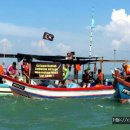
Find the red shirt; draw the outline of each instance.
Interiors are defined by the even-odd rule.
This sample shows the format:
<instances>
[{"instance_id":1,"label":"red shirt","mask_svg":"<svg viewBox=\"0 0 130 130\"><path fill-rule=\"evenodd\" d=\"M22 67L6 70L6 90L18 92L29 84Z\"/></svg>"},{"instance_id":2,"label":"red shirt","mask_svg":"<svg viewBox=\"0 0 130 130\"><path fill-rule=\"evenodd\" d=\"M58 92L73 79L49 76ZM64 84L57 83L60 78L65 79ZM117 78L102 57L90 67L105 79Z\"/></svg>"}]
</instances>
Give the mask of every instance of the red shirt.
<instances>
[{"instance_id":1,"label":"red shirt","mask_svg":"<svg viewBox=\"0 0 130 130\"><path fill-rule=\"evenodd\" d=\"M29 74L30 65L28 63L26 64L22 64L22 73L26 73L28 76Z\"/></svg>"},{"instance_id":2,"label":"red shirt","mask_svg":"<svg viewBox=\"0 0 130 130\"><path fill-rule=\"evenodd\" d=\"M98 76L99 81L100 80L104 80L104 74L103 73L99 73Z\"/></svg>"}]
</instances>

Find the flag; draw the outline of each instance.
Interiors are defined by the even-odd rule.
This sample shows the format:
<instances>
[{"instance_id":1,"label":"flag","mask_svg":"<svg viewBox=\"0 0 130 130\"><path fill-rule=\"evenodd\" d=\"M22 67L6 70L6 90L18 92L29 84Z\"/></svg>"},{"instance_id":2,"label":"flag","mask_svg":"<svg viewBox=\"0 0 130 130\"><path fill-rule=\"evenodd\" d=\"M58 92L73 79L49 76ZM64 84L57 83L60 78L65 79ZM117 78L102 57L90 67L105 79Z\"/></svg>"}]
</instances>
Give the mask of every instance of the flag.
<instances>
[{"instance_id":1,"label":"flag","mask_svg":"<svg viewBox=\"0 0 130 130\"><path fill-rule=\"evenodd\" d=\"M43 39L50 40L48 41L53 41L54 37L54 35L47 32L44 32Z\"/></svg>"}]
</instances>

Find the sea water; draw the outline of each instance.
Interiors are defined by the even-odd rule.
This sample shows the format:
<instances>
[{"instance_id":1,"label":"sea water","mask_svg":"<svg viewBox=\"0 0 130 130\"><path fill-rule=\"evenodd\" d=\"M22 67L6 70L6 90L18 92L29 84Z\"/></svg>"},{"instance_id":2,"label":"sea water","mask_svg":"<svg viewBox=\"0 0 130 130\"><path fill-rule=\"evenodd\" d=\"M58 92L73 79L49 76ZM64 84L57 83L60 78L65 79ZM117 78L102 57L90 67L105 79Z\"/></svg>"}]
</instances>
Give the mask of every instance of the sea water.
<instances>
[{"instance_id":1,"label":"sea water","mask_svg":"<svg viewBox=\"0 0 130 130\"><path fill-rule=\"evenodd\" d=\"M115 130L130 129L130 124L116 125L118 124L112 124L112 117L120 117L118 116L125 117L130 117L130 104L122 104L114 100L113 97L109 98L97 98L89 99L85 98L59 99L29 99L24 97L4 96L0 98L0 130L98 130L96 129L103 130Z\"/></svg>"},{"instance_id":2,"label":"sea water","mask_svg":"<svg viewBox=\"0 0 130 130\"><path fill-rule=\"evenodd\" d=\"M112 121L112 117L130 117L130 103L122 104L116 101L113 97L107 98L91 98L93 99L85 98L74 98L70 99L66 98L62 99L31 99L23 97L5 96L1 96L0 99L0 130L99 130L121 130L126 129L124 130L130 129L130 124L113 124ZM111 75L107 76L105 76L109 79L111 79Z\"/></svg>"}]
</instances>

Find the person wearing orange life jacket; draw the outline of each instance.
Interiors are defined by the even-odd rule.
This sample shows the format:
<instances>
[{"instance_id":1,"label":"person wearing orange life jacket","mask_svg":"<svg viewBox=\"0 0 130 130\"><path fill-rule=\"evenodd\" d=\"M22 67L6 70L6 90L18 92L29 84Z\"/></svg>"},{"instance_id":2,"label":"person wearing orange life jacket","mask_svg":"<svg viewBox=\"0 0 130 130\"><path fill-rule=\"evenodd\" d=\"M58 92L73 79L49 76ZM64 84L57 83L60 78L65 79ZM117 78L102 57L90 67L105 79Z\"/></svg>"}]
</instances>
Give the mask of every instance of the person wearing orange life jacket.
<instances>
[{"instance_id":1,"label":"person wearing orange life jacket","mask_svg":"<svg viewBox=\"0 0 130 130\"><path fill-rule=\"evenodd\" d=\"M81 65L79 64L75 64L74 67L74 79L78 79L78 72L81 71Z\"/></svg>"},{"instance_id":2,"label":"person wearing orange life jacket","mask_svg":"<svg viewBox=\"0 0 130 130\"><path fill-rule=\"evenodd\" d=\"M2 75L4 74L4 70L3 65L0 65L0 75ZM0 76L0 83L3 83L3 78Z\"/></svg>"},{"instance_id":3,"label":"person wearing orange life jacket","mask_svg":"<svg viewBox=\"0 0 130 130\"><path fill-rule=\"evenodd\" d=\"M21 68L23 79L24 82L29 83L30 79L30 64L26 62L28 61L24 60L23 61L23 65L22 63Z\"/></svg>"},{"instance_id":4,"label":"person wearing orange life jacket","mask_svg":"<svg viewBox=\"0 0 130 130\"><path fill-rule=\"evenodd\" d=\"M75 67L77 71L80 71L81 69L81 65L80 64L76 64Z\"/></svg>"},{"instance_id":5,"label":"person wearing orange life jacket","mask_svg":"<svg viewBox=\"0 0 130 130\"><path fill-rule=\"evenodd\" d=\"M0 73L1 75L4 74L4 70L3 65L0 65Z\"/></svg>"},{"instance_id":6,"label":"person wearing orange life jacket","mask_svg":"<svg viewBox=\"0 0 130 130\"><path fill-rule=\"evenodd\" d=\"M126 81L129 82L130 82L130 65L129 65L125 63L123 63L122 66L126 75Z\"/></svg>"},{"instance_id":7,"label":"person wearing orange life jacket","mask_svg":"<svg viewBox=\"0 0 130 130\"><path fill-rule=\"evenodd\" d=\"M104 75L101 70L102 69L98 69L97 82L97 83L101 84L99 83L104 83L105 79Z\"/></svg>"}]
</instances>

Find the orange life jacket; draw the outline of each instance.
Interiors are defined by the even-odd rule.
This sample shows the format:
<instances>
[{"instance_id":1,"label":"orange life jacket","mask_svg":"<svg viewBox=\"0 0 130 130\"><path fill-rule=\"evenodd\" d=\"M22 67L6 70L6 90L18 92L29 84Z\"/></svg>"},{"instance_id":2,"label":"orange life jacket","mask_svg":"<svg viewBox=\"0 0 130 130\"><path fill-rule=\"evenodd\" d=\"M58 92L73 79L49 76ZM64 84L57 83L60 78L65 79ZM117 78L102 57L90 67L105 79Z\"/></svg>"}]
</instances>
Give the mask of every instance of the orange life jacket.
<instances>
[{"instance_id":1,"label":"orange life jacket","mask_svg":"<svg viewBox=\"0 0 130 130\"><path fill-rule=\"evenodd\" d=\"M125 71L127 75L130 75L130 65L128 65L125 67Z\"/></svg>"},{"instance_id":2,"label":"orange life jacket","mask_svg":"<svg viewBox=\"0 0 130 130\"><path fill-rule=\"evenodd\" d=\"M0 65L0 74L4 74L4 70L2 65Z\"/></svg>"},{"instance_id":3,"label":"orange life jacket","mask_svg":"<svg viewBox=\"0 0 130 130\"><path fill-rule=\"evenodd\" d=\"M99 81L100 80L104 80L104 74L103 73L99 73L98 76Z\"/></svg>"},{"instance_id":4,"label":"orange life jacket","mask_svg":"<svg viewBox=\"0 0 130 130\"><path fill-rule=\"evenodd\" d=\"M24 65L23 63L22 68L23 66L23 70L26 74L30 75L29 74L30 65L28 64Z\"/></svg>"},{"instance_id":5,"label":"orange life jacket","mask_svg":"<svg viewBox=\"0 0 130 130\"><path fill-rule=\"evenodd\" d=\"M80 64L76 64L75 67L78 72L79 70L80 72L81 68Z\"/></svg>"}]
</instances>

